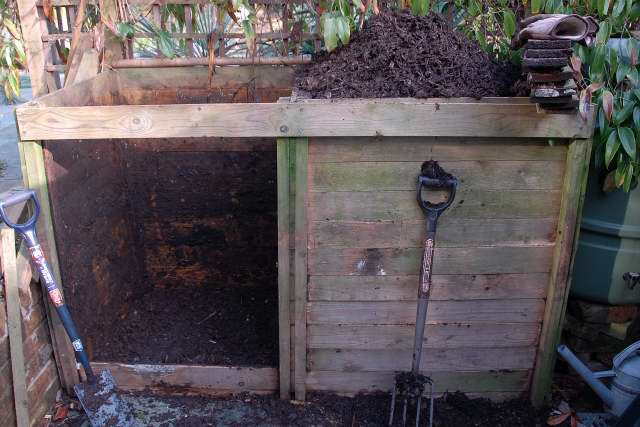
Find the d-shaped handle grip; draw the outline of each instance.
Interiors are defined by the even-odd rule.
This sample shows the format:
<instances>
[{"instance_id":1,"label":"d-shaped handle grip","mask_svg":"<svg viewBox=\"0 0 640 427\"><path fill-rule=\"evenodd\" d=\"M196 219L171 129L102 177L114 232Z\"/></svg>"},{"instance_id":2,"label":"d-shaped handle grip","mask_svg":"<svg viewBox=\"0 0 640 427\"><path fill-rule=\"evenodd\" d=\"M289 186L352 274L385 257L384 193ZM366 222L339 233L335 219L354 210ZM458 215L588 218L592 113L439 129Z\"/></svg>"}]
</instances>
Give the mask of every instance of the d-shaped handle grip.
<instances>
[{"instance_id":1,"label":"d-shaped handle grip","mask_svg":"<svg viewBox=\"0 0 640 427\"><path fill-rule=\"evenodd\" d=\"M458 180L454 177L442 179L431 178L423 175L419 175L418 180L417 197L418 203L422 210L427 214L432 213L436 213L438 216L452 204L455 197L458 184ZM422 190L425 188L438 189L449 189L449 194L447 200L439 203L433 203L423 199L422 194Z\"/></svg>"},{"instance_id":2,"label":"d-shaped handle grip","mask_svg":"<svg viewBox=\"0 0 640 427\"><path fill-rule=\"evenodd\" d=\"M17 192L2 200L0 200L0 215L5 223L11 228L19 232L23 232L34 228L40 212L40 207L35 192L32 190L22 190L24 191ZM33 200L34 208L32 215L24 222L20 223L16 223L10 220L6 210L9 207L28 200Z\"/></svg>"}]
</instances>

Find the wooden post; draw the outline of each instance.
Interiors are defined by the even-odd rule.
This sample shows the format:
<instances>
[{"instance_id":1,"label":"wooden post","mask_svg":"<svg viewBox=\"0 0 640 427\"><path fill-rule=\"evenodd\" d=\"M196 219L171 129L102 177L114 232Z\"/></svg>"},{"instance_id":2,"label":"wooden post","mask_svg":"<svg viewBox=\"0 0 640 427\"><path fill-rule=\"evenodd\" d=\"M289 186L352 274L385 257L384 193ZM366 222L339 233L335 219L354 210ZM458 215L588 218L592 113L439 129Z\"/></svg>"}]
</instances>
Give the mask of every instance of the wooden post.
<instances>
[{"instance_id":1,"label":"wooden post","mask_svg":"<svg viewBox=\"0 0 640 427\"><path fill-rule=\"evenodd\" d=\"M294 369L295 399L300 400L305 400L306 394L306 365L307 339L306 316L307 294L307 248L308 244L307 211L307 181L308 159L308 138L297 138L293 140L295 144L295 255L294 259L295 283L295 298L294 309L295 315L294 338Z\"/></svg>"},{"instance_id":2,"label":"wooden post","mask_svg":"<svg viewBox=\"0 0 640 427\"><path fill-rule=\"evenodd\" d=\"M15 233L13 229L4 226L0 229L2 270L6 298L7 320L9 335L10 351L15 410L17 423L17 427L29 427L29 420L28 401L22 333L22 321L19 294L19 287L17 271L17 260L15 248Z\"/></svg>"},{"instance_id":3,"label":"wooden post","mask_svg":"<svg viewBox=\"0 0 640 427\"><path fill-rule=\"evenodd\" d=\"M291 351L290 306L290 272L291 268L290 245L290 208L291 202L290 197L290 181L289 166L290 162L289 151L289 139L279 138L277 142L277 169L278 203L278 299L279 321L279 367L280 397L284 400L291 400Z\"/></svg>"},{"instance_id":4,"label":"wooden post","mask_svg":"<svg viewBox=\"0 0 640 427\"><path fill-rule=\"evenodd\" d=\"M38 15L37 4L37 0L17 0L18 9L22 33L25 45L28 65L28 69L34 98L46 94L48 91L45 67L45 51L42 39L42 33L40 19Z\"/></svg>"},{"instance_id":5,"label":"wooden post","mask_svg":"<svg viewBox=\"0 0 640 427\"><path fill-rule=\"evenodd\" d=\"M53 271L55 279L61 286L61 278L52 219L52 214L49 200L48 185L45 169L43 148L40 142L34 141L21 141L20 143L23 147L26 173L25 186L35 191L41 207L40 217L37 223L38 236ZM60 379L62 386L70 393L73 387L79 380L78 370L72 346L55 309L48 299L48 293L44 289L43 296L46 300L48 319L54 353Z\"/></svg>"},{"instance_id":6,"label":"wooden post","mask_svg":"<svg viewBox=\"0 0 640 427\"><path fill-rule=\"evenodd\" d=\"M580 224L579 220L585 192L591 146L591 140L578 139L571 142L568 149L563 187L563 193L556 235L556 243L550 279L547 292L546 303L531 389L531 401L536 406L541 405L548 396L551 386L554 366L556 359L556 347L559 341L570 287L570 272Z\"/></svg>"}]
</instances>

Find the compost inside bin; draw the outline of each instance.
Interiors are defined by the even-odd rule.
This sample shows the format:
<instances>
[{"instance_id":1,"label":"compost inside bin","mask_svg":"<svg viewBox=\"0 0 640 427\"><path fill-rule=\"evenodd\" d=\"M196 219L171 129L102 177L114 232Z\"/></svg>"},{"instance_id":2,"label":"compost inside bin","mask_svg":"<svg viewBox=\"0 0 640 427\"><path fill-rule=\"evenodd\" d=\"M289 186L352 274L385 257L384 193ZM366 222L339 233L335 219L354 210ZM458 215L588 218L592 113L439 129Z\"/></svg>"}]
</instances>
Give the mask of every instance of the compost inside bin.
<instances>
[{"instance_id":1,"label":"compost inside bin","mask_svg":"<svg viewBox=\"0 0 640 427\"><path fill-rule=\"evenodd\" d=\"M340 48L333 52L319 54L313 63L300 69L296 76L296 86L299 96L315 98L374 98L407 97L425 98L438 97L467 97L516 96L520 86L516 84L521 76L520 67L493 59L475 42L459 31L455 30L445 18L434 13L421 18L408 11L393 12L386 10L367 21L362 31L357 32L347 46Z\"/></svg>"},{"instance_id":2,"label":"compost inside bin","mask_svg":"<svg viewBox=\"0 0 640 427\"><path fill-rule=\"evenodd\" d=\"M193 138L188 140L90 141L83 144L61 141L49 146L53 161L49 164L50 176L58 175L51 188L66 294L93 361L131 363L224 365L229 366L278 366L277 213L276 157L274 140L234 140L218 138Z\"/></svg>"}]
</instances>

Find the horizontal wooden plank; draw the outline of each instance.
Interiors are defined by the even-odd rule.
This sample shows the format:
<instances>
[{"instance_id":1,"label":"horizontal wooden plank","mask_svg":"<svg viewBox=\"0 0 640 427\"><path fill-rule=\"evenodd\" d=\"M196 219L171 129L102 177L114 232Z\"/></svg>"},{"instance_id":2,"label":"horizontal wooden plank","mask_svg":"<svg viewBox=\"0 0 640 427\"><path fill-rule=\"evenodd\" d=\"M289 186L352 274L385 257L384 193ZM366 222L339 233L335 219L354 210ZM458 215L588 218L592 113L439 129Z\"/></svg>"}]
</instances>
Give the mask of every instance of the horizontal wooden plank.
<instances>
[{"instance_id":1,"label":"horizontal wooden plank","mask_svg":"<svg viewBox=\"0 0 640 427\"><path fill-rule=\"evenodd\" d=\"M528 386L530 371L526 370L519 370L513 371L507 370L505 371L473 371L451 372L435 372L431 374L426 372L434 382L434 388L435 392L458 391L470 393L476 393L496 391L524 391ZM309 390L318 391L355 392L390 391L394 385L395 375L394 371L386 372L348 372L326 371L309 371L306 383Z\"/></svg>"},{"instance_id":2,"label":"horizontal wooden plank","mask_svg":"<svg viewBox=\"0 0 640 427\"><path fill-rule=\"evenodd\" d=\"M456 300L544 298L549 278L548 273L534 273L529 274L464 275L436 275L432 277L432 288L429 300ZM310 301L415 301L417 297L417 291L419 280L418 274L409 276L310 276L308 285Z\"/></svg>"},{"instance_id":3,"label":"horizontal wooden plank","mask_svg":"<svg viewBox=\"0 0 640 427\"><path fill-rule=\"evenodd\" d=\"M450 322L446 323L427 323L425 331L424 347L429 349L442 348L458 348L493 347L497 348L514 347L532 347L536 345L540 327L540 323L498 323L476 322ZM342 325L325 325L308 325L308 348L317 349L388 350L409 350L413 348L414 332L414 325L360 325L356 326Z\"/></svg>"},{"instance_id":4,"label":"horizontal wooden plank","mask_svg":"<svg viewBox=\"0 0 640 427\"><path fill-rule=\"evenodd\" d=\"M119 363L95 363L91 364L97 371L108 369L113 375L116 382L120 388L127 390L141 390L147 387L183 387L197 389L210 389L214 391L229 392L253 391L257 392L276 391L278 386L278 375L277 368L260 368L215 366L176 365L123 364Z\"/></svg>"},{"instance_id":5,"label":"horizontal wooden plank","mask_svg":"<svg viewBox=\"0 0 640 427\"><path fill-rule=\"evenodd\" d=\"M535 357L536 347L501 348L482 348L478 347L449 349L426 349L423 353L420 369L430 372L476 370L481 371L507 369L532 369ZM308 370L313 371L333 371L350 372L369 371L373 372L382 371L407 371L411 370L412 350L354 350L332 349L318 349L309 351L308 360Z\"/></svg>"},{"instance_id":6,"label":"horizontal wooden plank","mask_svg":"<svg viewBox=\"0 0 640 427\"><path fill-rule=\"evenodd\" d=\"M16 109L21 140L199 137L211 136L222 137L315 137L330 136L445 136L547 138L589 138L593 131L591 118L586 122L576 114L547 114L536 110L535 104L484 103L480 101L459 103L410 100L387 102L349 100L344 102L236 104L125 105L116 106L66 107L46 107L32 102Z\"/></svg>"},{"instance_id":7,"label":"horizontal wooden plank","mask_svg":"<svg viewBox=\"0 0 640 427\"><path fill-rule=\"evenodd\" d=\"M437 242L438 247L491 245L498 244L542 244L554 241L557 221L553 218L529 219L467 219L453 218L445 215L438 223ZM313 248L327 246L358 248L393 248L422 247L425 238L426 220L396 221L315 221L310 224L311 229L309 245Z\"/></svg>"},{"instance_id":8,"label":"horizontal wooden plank","mask_svg":"<svg viewBox=\"0 0 640 427\"><path fill-rule=\"evenodd\" d=\"M328 220L355 221L383 221L424 220L424 215L416 201L415 191L348 192L309 192L309 219L315 221ZM455 202L443 215L441 220L448 218L552 218L558 215L561 191L526 190L504 191L493 191L477 190L469 191L461 190L456 196Z\"/></svg>"},{"instance_id":9,"label":"horizontal wooden plank","mask_svg":"<svg viewBox=\"0 0 640 427\"><path fill-rule=\"evenodd\" d=\"M433 301L428 304L427 322L473 322L477 321L492 322L515 322L528 323L541 321L544 308L544 299L522 299L518 300L486 300L464 301ZM416 310L416 302L392 301L381 302L312 302L307 304L307 324L335 324L384 325L415 324Z\"/></svg>"},{"instance_id":10,"label":"horizontal wooden plank","mask_svg":"<svg viewBox=\"0 0 640 427\"><path fill-rule=\"evenodd\" d=\"M422 137L397 137L392 139L369 137L341 138L333 138L311 139L309 144L310 162L314 163L327 162L378 162L403 161L414 162L421 159L436 159L440 161L463 160L485 161L500 160L562 160L566 158L567 148L565 144L558 144L551 146L546 141L519 139L511 139L501 140L482 138Z\"/></svg>"},{"instance_id":11,"label":"horizontal wooden plank","mask_svg":"<svg viewBox=\"0 0 640 427\"><path fill-rule=\"evenodd\" d=\"M536 246L515 246L447 247L436 247L434 257L433 274L485 274L508 273L545 273L550 271L553 249L553 244ZM397 275L411 275L419 272L423 250L419 248L341 248L323 247L309 250L309 275L363 275L374 276Z\"/></svg>"},{"instance_id":12,"label":"horizontal wooden plank","mask_svg":"<svg viewBox=\"0 0 640 427\"><path fill-rule=\"evenodd\" d=\"M442 161L441 166L459 179L461 187L467 189L512 190L538 189L559 190L562 184L565 162L559 159L558 161ZM395 191L414 190L423 160L418 158L411 162L359 162L317 163L310 166L311 176L310 191ZM388 150L393 152L393 146L389 146Z\"/></svg>"}]
</instances>

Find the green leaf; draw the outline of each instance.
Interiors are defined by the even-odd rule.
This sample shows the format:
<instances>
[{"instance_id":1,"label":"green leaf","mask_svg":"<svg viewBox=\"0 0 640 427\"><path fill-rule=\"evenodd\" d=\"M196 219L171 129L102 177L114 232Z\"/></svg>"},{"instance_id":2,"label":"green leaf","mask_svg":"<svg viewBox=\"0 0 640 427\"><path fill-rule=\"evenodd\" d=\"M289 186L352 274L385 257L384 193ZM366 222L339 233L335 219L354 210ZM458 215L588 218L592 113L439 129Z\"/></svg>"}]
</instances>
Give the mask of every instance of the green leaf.
<instances>
[{"instance_id":1,"label":"green leaf","mask_svg":"<svg viewBox=\"0 0 640 427\"><path fill-rule=\"evenodd\" d=\"M606 143L605 150L605 164L607 168L608 168L613 158L617 152L619 148L620 144L620 140L618 139L618 135L616 130L614 129L609 136Z\"/></svg>"},{"instance_id":2,"label":"green leaf","mask_svg":"<svg viewBox=\"0 0 640 427\"><path fill-rule=\"evenodd\" d=\"M601 46L606 44L609 39L611 32L611 26L609 22L608 21L604 21L600 23L600 28L597 33L596 36L596 44Z\"/></svg>"},{"instance_id":3,"label":"green leaf","mask_svg":"<svg viewBox=\"0 0 640 427\"><path fill-rule=\"evenodd\" d=\"M634 171L634 165L632 164L628 164L628 167L625 174L625 179L623 187L624 192L629 192L630 190L633 179Z\"/></svg>"},{"instance_id":4,"label":"green leaf","mask_svg":"<svg viewBox=\"0 0 640 427\"><path fill-rule=\"evenodd\" d=\"M542 8L543 2L543 0L531 0L531 10L532 14L536 14L540 12Z\"/></svg>"},{"instance_id":5,"label":"green leaf","mask_svg":"<svg viewBox=\"0 0 640 427\"><path fill-rule=\"evenodd\" d=\"M593 59L590 66L589 70L589 74L592 80L596 81L600 81L602 77L604 72L605 58L605 53L606 49L605 46L597 46L593 52Z\"/></svg>"},{"instance_id":6,"label":"green leaf","mask_svg":"<svg viewBox=\"0 0 640 427\"><path fill-rule=\"evenodd\" d=\"M349 44L350 34L350 23L349 19L345 16L341 16L337 18L336 24L338 36L343 45Z\"/></svg>"},{"instance_id":7,"label":"green leaf","mask_svg":"<svg viewBox=\"0 0 640 427\"><path fill-rule=\"evenodd\" d=\"M622 108L615 111L614 116L614 123L618 126L622 125L626 120L630 118L634 110L636 103L633 99L625 101Z\"/></svg>"},{"instance_id":8,"label":"green leaf","mask_svg":"<svg viewBox=\"0 0 640 427\"><path fill-rule=\"evenodd\" d=\"M636 129L640 130L640 107L638 106L637 105L634 109L633 114L633 121L636 128Z\"/></svg>"},{"instance_id":9,"label":"green leaf","mask_svg":"<svg viewBox=\"0 0 640 427\"><path fill-rule=\"evenodd\" d=\"M335 19L331 14L325 13L322 17L322 26L323 36L326 48L330 52L337 48L338 42L338 37L337 24Z\"/></svg>"},{"instance_id":10,"label":"green leaf","mask_svg":"<svg viewBox=\"0 0 640 427\"><path fill-rule=\"evenodd\" d=\"M602 16L606 16L608 12L610 4L609 0L598 0L598 11Z\"/></svg>"},{"instance_id":11,"label":"green leaf","mask_svg":"<svg viewBox=\"0 0 640 427\"><path fill-rule=\"evenodd\" d=\"M618 84L622 82L625 78L631 71L631 67L629 65L620 63L616 71L616 80Z\"/></svg>"},{"instance_id":12,"label":"green leaf","mask_svg":"<svg viewBox=\"0 0 640 427\"><path fill-rule=\"evenodd\" d=\"M626 5L626 0L616 0L616 1L613 8L612 15L616 18L620 16L624 10Z\"/></svg>"},{"instance_id":13,"label":"green leaf","mask_svg":"<svg viewBox=\"0 0 640 427\"><path fill-rule=\"evenodd\" d=\"M516 28L516 18L514 13L511 9L506 9L503 13L504 31L507 37L512 37L515 32Z\"/></svg>"},{"instance_id":14,"label":"green leaf","mask_svg":"<svg viewBox=\"0 0 640 427\"><path fill-rule=\"evenodd\" d=\"M637 68L636 67L632 67L631 66L630 71L627 75L633 86L637 86L638 84L639 77Z\"/></svg>"},{"instance_id":15,"label":"green leaf","mask_svg":"<svg viewBox=\"0 0 640 427\"><path fill-rule=\"evenodd\" d=\"M176 55L173 44L172 40L168 32L163 30L157 31L158 41L157 40L158 48L162 54L168 58L174 58Z\"/></svg>"},{"instance_id":16,"label":"green leaf","mask_svg":"<svg viewBox=\"0 0 640 427\"><path fill-rule=\"evenodd\" d=\"M640 3L636 1L633 5L629 14L629 18L631 21L635 21L639 19L640 17Z\"/></svg>"},{"instance_id":17,"label":"green leaf","mask_svg":"<svg viewBox=\"0 0 640 427\"><path fill-rule=\"evenodd\" d=\"M9 85L13 95L11 98L19 97L20 93L20 82L19 73L17 69L15 69L8 73L8 79Z\"/></svg>"},{"instance_id":18,"label":"green leaf","mask_svg":"<svg viewBox=\"0 0 640 427\"><path fill-rule=\"evenodd\" d=\"M412 12L416 15L420 16L424 16L428 14L429 13L430 5L430 0L411 0L411 6Z\"/></svg>"},{"instance_id":19,"label":"green leaf","mask_svg":"<svg viewBox=\"0 0 640 427\"><path fill-rule=\"evenodd\" d=\"M633 159L635 159L636 151L636 142L633 130L627 127L619 127L618 130L619 138L621 142L622 146L627 154Z\"/></svg>"},{"instance_id":20,"label":"green leaf","mask_svg":"<svg viewBox=\"0 0 640 427\"><path fill-rule=\"evenodd\" d=\"M126 39L132 38L134 36L135 32L134 26L130 23L120 22L117 27L118 34L121 38Z\"/></svg>"}]
</instances>

